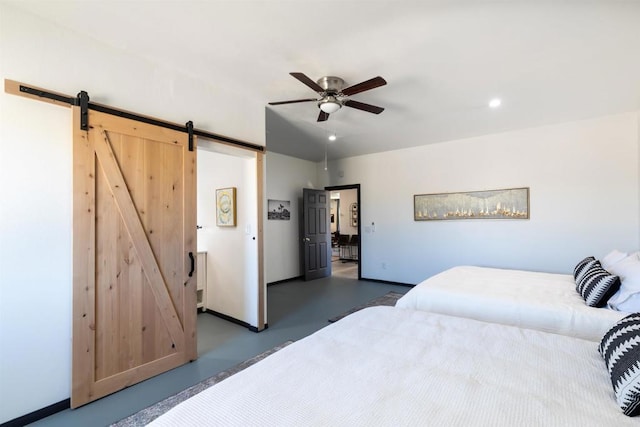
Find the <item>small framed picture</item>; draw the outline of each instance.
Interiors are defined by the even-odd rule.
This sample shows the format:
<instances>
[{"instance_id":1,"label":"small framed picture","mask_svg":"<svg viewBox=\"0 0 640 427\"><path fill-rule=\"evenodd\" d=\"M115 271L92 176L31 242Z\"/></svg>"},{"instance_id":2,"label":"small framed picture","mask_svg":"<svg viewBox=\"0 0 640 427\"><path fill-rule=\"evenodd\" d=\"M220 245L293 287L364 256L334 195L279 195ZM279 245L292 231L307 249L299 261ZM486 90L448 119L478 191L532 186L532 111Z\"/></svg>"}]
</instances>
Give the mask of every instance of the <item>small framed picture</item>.
<instances>
[{"instance_id":1,"label":"small framed picture","mask_svg":"<svg viewBox=\"0 0 640 427\"><path fill-rule=\"evenodd\" d=\"M291 202L288 200L280 200L268 199L268 207L267 220L284 220L289 221L291 216Z\"/></svg>"},{"instance_id":2,"label":"small framed picture","mask_svg":"<svg viewBox=\"0 0 640 427\"><path fill-rule=\"evenodd\" d=\"M216 189L216 226L236 226L236 188L234 187Z\"/></svg>"}]
</instances>

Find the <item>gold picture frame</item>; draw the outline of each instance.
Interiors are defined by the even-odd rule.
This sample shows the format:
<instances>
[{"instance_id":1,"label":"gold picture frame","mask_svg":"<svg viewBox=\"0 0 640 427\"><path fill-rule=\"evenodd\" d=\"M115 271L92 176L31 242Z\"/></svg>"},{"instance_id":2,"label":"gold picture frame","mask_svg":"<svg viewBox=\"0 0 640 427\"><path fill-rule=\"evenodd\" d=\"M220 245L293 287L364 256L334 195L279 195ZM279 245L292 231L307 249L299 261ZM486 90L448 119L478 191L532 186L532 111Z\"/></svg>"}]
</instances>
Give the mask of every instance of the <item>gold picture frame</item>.
<instances>
[{"instance_id":1,"label":"gold picture frame","mask_svg":"<svg viewBox=\"0 0 640 427\"><path fill-rule=\"evenodd\" d=\"M223 227L231 227L236 226L237 217L236 208L236 187L229 187L229 188L216 189L216 225Z\"/></svg>"},{"instance_id":2,"label":"gold picture frame","mask_svg":"<svg viewBox=\"0 0 640 427\"><path fill-rule=\"evenodd\" d=\"M454 220L465 219L529 219L529 202L529 187L496 190L414 195L414 221Z\"/></svg>"}]
</instances>

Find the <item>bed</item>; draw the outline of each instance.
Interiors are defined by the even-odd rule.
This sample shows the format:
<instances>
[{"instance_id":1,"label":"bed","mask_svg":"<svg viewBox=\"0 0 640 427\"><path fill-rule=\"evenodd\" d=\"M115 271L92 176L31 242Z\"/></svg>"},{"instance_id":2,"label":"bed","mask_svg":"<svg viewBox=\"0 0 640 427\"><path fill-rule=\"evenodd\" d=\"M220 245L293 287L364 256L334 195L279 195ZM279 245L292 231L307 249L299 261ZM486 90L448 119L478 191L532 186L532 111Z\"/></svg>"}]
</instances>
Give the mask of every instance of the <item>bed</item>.
<instances>
[{"instance_id":1,"label":"bed","mask_svg":"<svg viewBox=\"0 0 640 427\"><path fill-rule=\"evenodd\" d=\"M639 426L640 419L625 416L616 402L605 364L593 342L539 331L419 311L380 306L361 310L285 348L178 405L150 424L156 426L379 426L433 425L438 426L500 425L625 426Z\"/></svg>"},{"instance_id":2,"label":"bed","mask_svg":"<svg viewBox=\"0 0 640 427\"><path fill-rule=\"evenodd\" d=\"M618 320L629 313L602 308L589 307L577 292L574 277L570 275L469 266L458 266L435 275L420 283L407 292L397 303L397 307L414 309L534 329L596 341L600 340L605 332Z\"/></svg>"}]
</instances>

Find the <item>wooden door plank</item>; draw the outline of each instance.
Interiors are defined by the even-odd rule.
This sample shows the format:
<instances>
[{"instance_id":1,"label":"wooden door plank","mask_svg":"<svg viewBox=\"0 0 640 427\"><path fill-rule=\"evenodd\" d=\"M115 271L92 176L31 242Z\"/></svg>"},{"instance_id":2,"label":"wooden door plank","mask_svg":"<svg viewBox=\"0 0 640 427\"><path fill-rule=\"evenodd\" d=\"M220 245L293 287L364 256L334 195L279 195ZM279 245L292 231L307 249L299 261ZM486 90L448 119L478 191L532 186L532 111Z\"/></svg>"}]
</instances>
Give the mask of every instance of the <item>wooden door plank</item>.
<instances>
[{"instance_id":1,"label":"wooden door plank","mask_svg":"<svg viewBox=\"0 0 640 427\"><path fill-rule=\"evenodd\" d=\"M94 373L92 360L88 355L94 354L95 348L95 261L95 251L94 246L95 234L95 157L93 148L86 132L80 130L80 107L73 107L73 192L73 221L74 225L73 242L73 317L72 324L74 345L72 351L72 382L71 407L75 408L91 400L91 385Z\"/></svg>"},{"instance_id":2,"label":"wooden door plank","mask_svg":"<svg viewBox=\"0 0 640 427\"><path fill-rule=\"evenodd\" d=\"M142 206L138 207L139 215L148 242L158 265L164 267L160 272L164 280L163 286L170 299L172 298L170 287L171 279L171 265L166 265L165 246L170 246L175 243L165 239L165 231L163 227L164 207L163 198L163 190L159 184L166 182L164 161L166 144L158 143L154 140L144 140L145 149L143 189L145 194ZM145 320L148 350L150 358L164 357L175 343L171 336L167 336L165 322L157 306L153 306L152 310L148 313L149 317ZM179 306L176 301L172 301L173 307L178 311ZM153 294L153 287L149 288Z\"/></svg>"},{"instance_id":3,"label":"wooden door plank","mask_svg":"<svg viewBox=\"0 0 640 427\"><path fill-rule=\"evenodd\" d=\"M185 260L184 241L184 222L183 209L184 191L183 174L184 162L183 153L177 152L182 147L166 144L161 149L162 155L161 164L164 182L172 184L160 187L159 202L158 210L163 213L160 218L163 240L162 244L163 250L161 263L170 295L175 306L180 308L178 312L179 318L184 324L184 314L182 309L184 301L184 283L186 276L184 265Z\"/></svg>"},{"instance_id":4,"label":"wooden door plank","mask_svg":"<svg viewBox=\"0 0 640 427\"><path fill-rule=\"evenodd\" d=\"M117 209L103 170L97 163L95 180L96 196L96 219L95 223L96 231L95 246L97 260L96 265L96 276L95 287L96 299L101 302L96 308L95 337L96 344L95 363L95 381L118 372L118 364L117 360L121 350L119 344L119 322L115 321L119 305L119 288L118 283L115 279L119 273L118 267L117 240L120 223L120 218L113 214Z\"/></svg>"},{"instance_id":5,"label":"wooden door plank","mask_svg":"<svg viewBox=\"0 0 640 427\"><path fill-rule=\"evenodd\" d=\"M137 212L130 195L127 187L112 150L107 133L103 129L93 141L98 160L102 166L114 197L145 272L166 327L173 341L176 351L183 351L184 341L184 331L176 310L170 298L166 288L166 284Z\"/></svg>"},{"instance_id":6,"label":"wooden door plank","mask_svg":"<svg viewBox=\"0 0 640 427\"><path fill-rule=\"evenodd\" d=\"M118 241L118 275L117 280L120 291L119 310L120 338L119 371L125 371L143 364L143 341L140 337L144 328L142 310L144 302L143 295L143 290L148 284L134 247L123 221L119 220ZM143 161L144 157L144 144L141 138L120 138L118 144L113 144L113 148L126 181L134 204L138 207L144 198L144 192L141 184L144 179Z\"/></svg>"},{"instance_id":7,"label":"wooden door plank","mask_svg":"<svg viewBox=\"0 0 640 427\"><path fill-rule=\"evenodd\" d=\"M100 114L99 131L109 131L114 130L121 134L158 142L168 143L179 147L187 137L186 133L181 134L174 130L157 126L142 122L107 114ZM92 110L91 114L96 114Z\"/></svg>"},{"instance_id":8,"label":"wooden door plank","mask_svg":"<svg viewBox=\"0 0 640 427\"><path fill-rule=\"evenodd\" d=\"M111 393L115 390L120 390L156 375L160 374L185 363L183 354L178 353L174 353L149 362L136 367L97 381L93 385L93 395L100 397Z\"/></svg>"},{"instance_id":9,"label":"wooden door plank","mask_svg":"<svg viewBox=\"0 0 640 427\"><path fill-rule=\"evenodd\" d=\"M183 257L183 264L185 273L185 280L184 284L185 288L183 307L185 331L189 331L185 334L186 359L191 361L197 359L197 336L196 332L197 312L197 271L193 271L192 276L187 276L191 269L191 262L189 257ZM197 197L197 138L194 136L194 151L184 150L183 163L182 167L184 183L184 205L195 210ZM196 214L187 210L184 216L183 226L184 244L184 254L192 253L193 257L197 257L197 233Z\"/></svg>"}]
</instances>

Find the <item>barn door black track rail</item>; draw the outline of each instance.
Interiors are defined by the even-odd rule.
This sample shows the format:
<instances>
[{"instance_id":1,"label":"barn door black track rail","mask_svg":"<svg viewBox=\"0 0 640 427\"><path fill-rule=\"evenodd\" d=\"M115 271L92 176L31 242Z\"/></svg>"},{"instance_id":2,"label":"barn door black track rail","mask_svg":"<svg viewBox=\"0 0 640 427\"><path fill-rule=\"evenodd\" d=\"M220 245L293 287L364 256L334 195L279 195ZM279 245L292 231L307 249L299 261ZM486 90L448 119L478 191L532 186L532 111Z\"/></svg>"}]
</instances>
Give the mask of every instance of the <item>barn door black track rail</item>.
<instances>
[{"instance_id":1,"label":"barn door black track rail","mask_svg":"<svg viewBox=\"0 0 640 427\"><path fill-rule=\"evenodd\" d=\"M240 147L250 149L264 153L264 147L259 145L249 143L198 129L194 129L192 121L187 122L184 127L176 124L139 115L129 112L106 106L90 102L88 93L85 91L80 91L76 97L70 97L31 87L21 84L19 87L20 92L68 104L74 106L79 106L81 110L81 130L88 130L88 109L137 121L178 131L189 133L189 150L193 152L193 135L215 140Z\"/></svg>"}]
</instances>

